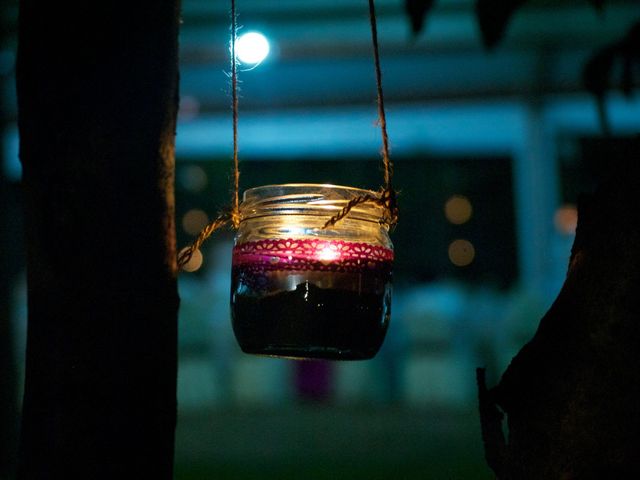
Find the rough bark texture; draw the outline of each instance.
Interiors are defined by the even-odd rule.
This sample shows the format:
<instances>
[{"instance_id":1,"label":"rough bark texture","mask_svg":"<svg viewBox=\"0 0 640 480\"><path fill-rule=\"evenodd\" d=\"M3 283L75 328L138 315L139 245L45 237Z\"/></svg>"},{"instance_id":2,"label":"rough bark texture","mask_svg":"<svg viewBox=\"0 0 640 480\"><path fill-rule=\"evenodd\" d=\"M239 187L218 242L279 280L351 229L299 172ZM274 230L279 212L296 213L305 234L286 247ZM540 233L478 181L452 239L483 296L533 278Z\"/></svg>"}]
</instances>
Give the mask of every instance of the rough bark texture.
<instances>
[{"instance_id":1,"label":"rough bark texture","mask_svg":"<svg viewBox=\"0 0 640 480\"><path fill-rule=\"evenodd\" d=\"M0 246L0 265L2 269L0 276L0 479L11 478L14 472L18 428L17 381L17 376L15 359L14 330L12 322L12 310L14 281L18 275L23 257L19 242L22 236L18 230L21 222L14 222L19 210L16 200L16 186L6 181L0 168ZM0 152L0 164L3 158Z\"/></svg>"},{"instance_id":2,"label":"rough bark texture","mask_svg":"<svg viewBox=\"0 0 640 480\"><path fill-rule=\"evenodd\" d=\"M640 298L640 213L637 187L640 183L640 167L638 141L626 154L627 162L611 165L610 159L601 159L612 171L594 195L584 198L579 205L579 223L565 284L554 304L542 320L535 336L515 357L496 388L484 392L480 381L481 412L487 460L500 479L568 479L640 478ZM508 442L500 430L501 416L496 405L508 416Z\"/></svg>"},{"instance_id":3,"label":"rough bark texture","mask_svg":"<svg viewBox=\"0 0 640 480\"><path fill-rule=\"evenodd\" d=\"M22 222L15 222L20 215L17 186L6 177L6 140L5 135L0 135L0 282L0 479L12 478L14 473L19 423L18 417L17 376L15 335L13 321L14 286L24 261L24 255L22 245ZM5 132L8 121L7 114L6 95L0 95L0 131ZM0 33L0 48L5 48L8 36L4 29ZM4 90L8 82L6 70L0 76L0 87Z\"/></svg>"},{"instance_id":4,"label":"rough bark texture","mask_svg":"<svg viewBox=\"0 0 640 480\"><path fill-rule=\"evenodd\" d=\"M101 479L138 478L169 479L172 475L174 430L176 415L176 324L178 301L176 283L173 185L174 159L173 151L177 103L177 40L179 9L178 0L51 2L23 0L20 7L17 73L20 143L25 197L29 316L26 377L18 476L22 479L65 478Z\"/></svg>"}]
</instances>

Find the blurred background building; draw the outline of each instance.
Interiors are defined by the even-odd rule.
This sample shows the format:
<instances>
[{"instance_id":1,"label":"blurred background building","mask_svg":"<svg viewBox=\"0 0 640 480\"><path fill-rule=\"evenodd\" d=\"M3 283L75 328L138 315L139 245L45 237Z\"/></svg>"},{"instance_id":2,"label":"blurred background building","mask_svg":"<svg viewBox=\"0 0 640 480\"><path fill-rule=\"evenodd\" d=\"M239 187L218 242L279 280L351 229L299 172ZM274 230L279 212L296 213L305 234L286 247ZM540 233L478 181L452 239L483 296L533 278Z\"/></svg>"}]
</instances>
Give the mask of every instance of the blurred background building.
<instances>
[{"instance_id":1,"label":"blurred background building","mask_svg":"<svg viewBox=\"0 0 640 480\"><path fill-rule=\"evenodd\" d=\"M181 274L179 405L176 478L406 478L467 479L492 478L484 463L475 408L475 367L486 366L492 384L531 335L562 284L576 225L578 192L591 190L596 161L611 160L640 133L640 98L610 93L605 104L613 135L603 140L595 102L582 88L583 64L597 49L620 38L640 15L636 0L609 1L600 15L586 1L531 2L513 18L503 42L493 51L483 49L471 0L438 0L421 36L412 36L402 0L377 0L382 67L396 188L400 191L401 220L392 237L396 248L392 322L383 349L372 362L306 364L243 355L235 344L229 321L230 258L233 232L218 233L206 244L204 264L195 274ZM240 33L260 32L269 43L269 53L259 64L241 63L239 140L243 189L265 184L296 182L332 183L376 189L381 184L379 131L376 127L375 84L366 1L362 0L239 0ZM183 0L181 35L181 95L177 141L177 209L178 243L185 246L229 198L232 142L230 103L228 1ZM3 5L5 37L0 62L2 81L2 280L12 293L2 300L10 315L18 400L23 370L26 311L21 225L14 63L17 1ZM323 379L315 390L303 387L308 374ZM260 50L261 44L248 42L247 56Z\"/></svg>"}]
</instances>

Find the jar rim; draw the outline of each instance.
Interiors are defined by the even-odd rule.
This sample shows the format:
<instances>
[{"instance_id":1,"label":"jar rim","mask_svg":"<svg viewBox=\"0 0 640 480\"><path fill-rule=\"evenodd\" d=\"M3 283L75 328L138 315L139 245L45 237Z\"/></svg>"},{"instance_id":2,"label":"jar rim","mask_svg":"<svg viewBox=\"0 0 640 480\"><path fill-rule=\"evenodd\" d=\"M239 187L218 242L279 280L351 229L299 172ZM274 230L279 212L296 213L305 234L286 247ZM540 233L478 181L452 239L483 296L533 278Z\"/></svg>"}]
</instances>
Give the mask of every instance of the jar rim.
<instances>
[{"instance_id":1,"label":"jar rim","mask_svg":"<svg viewBox=\"0 0 640 480\"><path fill-rule=\"evenodd\" d=\"M381 193L371 190L348 186L329 184L299 183L289 183L287 184L276 184L254 187L246 190L243 195L243 201L240 207L241 221L253 218L272 215L321 215L329 218L339 212L350 200L363 195L370 195L374 197L379 197ZM349 217L354 219L380 223L384 215L384 207L378 203L368 202L357 205L351 210Z\"/></svg>"},{"instance_id":2,"label":"jar rim","mask_svg":"<svg viewBox=\"0 0 640 480\"><path fill-rule=\"evenodd\" d=\"M379 194L372 190L356 187L333 184L327 183L323 184L307 183L288 183L284 184L269 184L250 188L244 191L243 196L243 201L247 201L252 197L265 191L279 189L311 189L316 188L320 189L341 190L357 193L357 195L362 195L367 194L375 196Z\"/></svg>"}]
</instances>

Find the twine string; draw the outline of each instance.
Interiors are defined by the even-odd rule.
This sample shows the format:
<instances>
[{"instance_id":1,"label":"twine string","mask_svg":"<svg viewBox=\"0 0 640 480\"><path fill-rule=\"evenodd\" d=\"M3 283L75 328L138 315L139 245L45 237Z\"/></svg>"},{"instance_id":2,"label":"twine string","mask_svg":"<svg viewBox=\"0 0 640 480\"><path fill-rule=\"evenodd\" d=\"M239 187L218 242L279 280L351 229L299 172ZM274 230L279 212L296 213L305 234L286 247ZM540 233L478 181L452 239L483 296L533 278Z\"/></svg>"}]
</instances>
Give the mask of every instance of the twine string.
<instances>
[{"instance_id":1,"label":"twine string","mask_svg":"<svg viewBox=\"0 0 640 480\"><path fill-rule=\"evenodd\" d=\"M396 225L398 216L398 210L396 200L396 193L394 189L383 189L374 195L368 194L359 195L350 200L337 214L333 216L326 222L322 228L325 229L334 225L341 220L346 217L353 208L359 205L367 203L372 203L380 206L384 208L384 213L379 222L392 228Z\"/></svg>"},{"instance_id":2,"label":"twine string","mask_svg":"<svg viewBox=\"0 0 640 480\"><path fill-rule=\"evenodd\" d=\"M216 231L230 223L236 229L238 228L241 220L239 204L239 180L240 174L239 170L238 147L238 102L236 45L237 35L237 20L235 0L231 0L231 10L230 14L231 20L230 48L231 64L231 74L233 138L233 182L232 205L231 209L226 209L219 213L217 217L202 229L193 243L179 252L177 262L178 268L183 269L186 264L191 260L195 251L199 250L202 244Z\"/></svg>"},{"instance_id":3,"label":"twine string","mask_svg":"<svg viewBox=\"0 0 640 480\"><path fill-rule=\"evenodd\" d=\"M369 13L373 50L377 95L378 121L382 138L382 147L381 151L384 171L384 186L376 196L369 194L360 195L350 200L340 212L332 217L324 224L323 229L334 225L348 215L353 208L364 203L373 203L385 208L385 213L380 222L394 228L398 219L398 209L396 199L396 193L392 186L393 174L393 164L390 158L385 108L379 52L377 25L374 0L369 0Z\"/></svg>"},{"instance_id":4,"label":"twine string","mask_svg":"<svg viewBox=\"0 0 640 480\"><path fill-rule=\"evenodd\" d=\"M378 122L382 137L382 157L384 172L384 187L375 194L366 194L358 196L349 201L341 210L324 224L324 229L334 225L347 216L352 209L361 204L372 203L383 207L385 211L380 221L391 228L396 225L398 217L398 210L396 200L396 193L392 186L393 174L393 164L390 158L383 90L382 85L382 76L380 64L377 28L374 0L368 0L377 92ZM191 259L195 251L199 250L202 244L216 231L228 224L237 230L241 222L239 191L239 181L240 175L238 153L238 96L237 61L236 56L237 24L236 5L235 0L231 0L231 38L230 42L231 64L231 80L233 123L233 183L232 206L220 212L214 220L205 226L191 245L183 249L178 255L177 263L179 268L183 268Z\"/></svg>"},{"instance_id":5,"label":"twine string","mask_svg":"<svg viewBox=\"0 0 640 480\"><path fill-rule=\"evenodd\" d=\"M373 49L375 71L377 92L377 101L379 124L382 136L382 151L384 171L385 190L392 190L393 165L389 155L389 144L384 103L384 96L382 86L382 76L380 64L378 40L377 27L374 0L369 0L369 12Z\"/></svg>"},{"instance_id":6,"label":"twine string","mask_svg":"<svg viewBox=\"0 0 640 480\"><path fill-rule=\"evenodd\" d=\"M237 21L235 0L231 0L231 68L232 90L233 133L233 173L234 177L233 194L233 203L231 219L234 228L238 229L240 221L239 196L239 178L240 176L238 154L238 109L237 74L236 44L237 36Z\"/></svg>"},{"instance_id":7,"label":"twine string","mask_svg":"<svg viewBox=\"0 0 640 480\"><path fill-rule=\"evenodd\" d=\"M213 233L232 221L232 212L221 212L215 219L203 228L194 242L179 253L177 261L178 268L182 269L191 259L195 251L199 250L204 241L210 237Z\"/></svg>"}]
</instances>

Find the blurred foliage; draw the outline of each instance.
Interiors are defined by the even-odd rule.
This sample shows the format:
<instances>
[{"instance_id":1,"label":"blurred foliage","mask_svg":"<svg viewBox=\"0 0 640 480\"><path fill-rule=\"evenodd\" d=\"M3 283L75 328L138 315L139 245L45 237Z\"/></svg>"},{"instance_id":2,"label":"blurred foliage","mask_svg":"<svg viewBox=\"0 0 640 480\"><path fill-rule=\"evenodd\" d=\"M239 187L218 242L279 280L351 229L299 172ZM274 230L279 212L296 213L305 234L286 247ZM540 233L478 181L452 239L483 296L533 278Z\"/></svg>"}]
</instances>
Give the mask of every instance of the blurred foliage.
<instances>
[{"instance_id":1,"label":"blurred foliage","mask_svg":"<svg viewBox=\"0 0 640 480\"><path fill-rule=\"evenodd\" d=\"M592 57L588 60L583 70L583 82L586 89L595 96L599 110L602 128L605 134L609 132L608 123L604 106L605 93L610 89L619 89L625 96L630 96L637 82L634 76L636 68L640 67L640 21L637 21L620 40L609 45L594 53ZM514 14L527 3L527 0L475 0L475 11L483 42L486 48L490 49L496 47L503 38L509 23ZM415 35L419 34L424 26L426 17L434 4L434 0L405 0L405 8L411 24L412 30ZM605 4L605 0L587 0L598 12L603 13ZM618 81L611 81L619 64L623 65Z\"/></svg>"},{"instance_id":2,"label":"blurred foliage","mask_svg":"<svg viewBox=\"0 0 640 480\"><path fill-rule=\"evenodd\" d=\"M525 0L476 0L475 5L475 12L482 36L483 42L487 48L495 47L503 37L510 20L517 11L528 2ZM410 21L414 34L420 33L425 23L425 19L435 2L432 0L405 0L405 9ZM602 12L604 8L604 0L587 0L597 11Z\"/></svg>"},{"instance_id":3,"label":"blurred foliage","mask_svg":"<svg viewBox=\"0 0 640 480\"><path fill-rule=\"evenodd\" d=\"M427 12L433 7L434 0L405 0L405 10L409 17L411 23L412 31L415 35L419 34L422 30L425 22Z\"/></svg>"},{"instance_id":4,"label":"blurred foliage","mask_svg":"<svg viewBox=\"0 0 640 480\"><path fill-rule=\"evenodd\" d=\"M526 0L511 0L507 1L501 0L477 0L475 6L476 17L479 25L485 47L492 48L496 46L503 37L509 22L516 11L526 3Z\"/></svg>"},{"instance_id":5,"label":"blurred foliage","mask_svg":"<svg viewBox=\"0 0 640 480\"><path fill-rule=\"evenodd\" d=\"M605 113L604 103L606 92L612 88L618 88L627 98L632 95L633 87L640 79L634 78L634 74L640 71L640 21L637 21L621 39L600 49L587 62L583 70L583 82L587 90L594 95L597 101L604 133L609 133L608 121ZM620 72L617 80L613 78L616 72Z\"/></svg>"}]
</instances>

